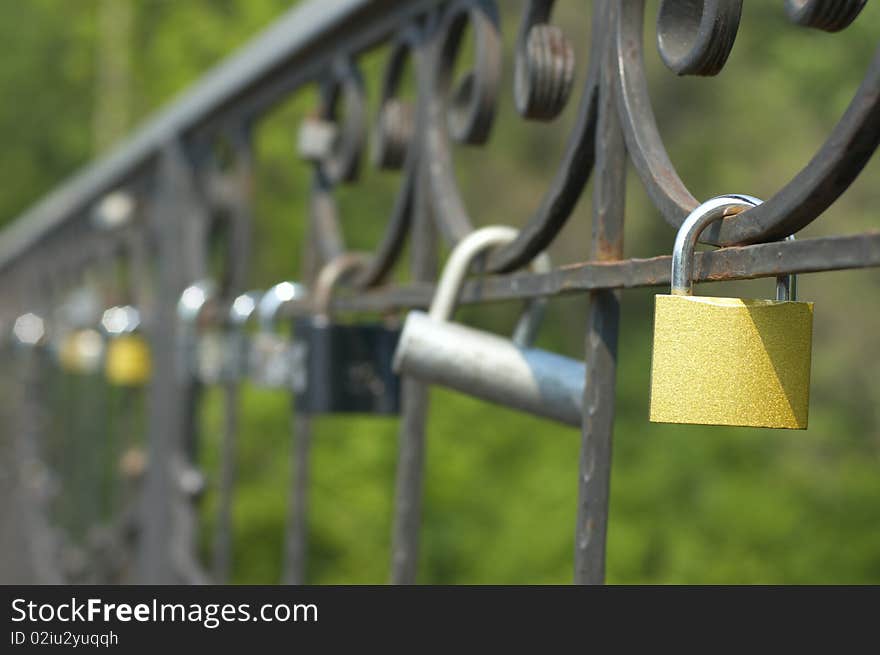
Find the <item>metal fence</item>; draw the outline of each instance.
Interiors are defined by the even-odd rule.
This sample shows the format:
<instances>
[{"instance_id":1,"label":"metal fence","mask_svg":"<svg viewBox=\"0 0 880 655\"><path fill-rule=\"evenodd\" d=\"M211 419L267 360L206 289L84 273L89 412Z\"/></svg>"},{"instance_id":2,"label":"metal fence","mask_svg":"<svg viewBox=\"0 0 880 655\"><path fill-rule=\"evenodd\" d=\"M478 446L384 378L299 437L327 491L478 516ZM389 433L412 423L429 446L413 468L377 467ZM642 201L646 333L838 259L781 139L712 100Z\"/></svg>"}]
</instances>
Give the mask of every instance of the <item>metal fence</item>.
<instances>
[{"instance_id":1,"label":"metal fence","mask_svg":"<svg viewBox=\"0 0 880 655\"><path fill-rule=\"evenodd\" d=\"M234 465L232 448L224 449L222 513L212 569L196 557L196 500L201 483L195 461L198 446L194 424L201 384L195 375L181 374L181 344L187 341L177 307L183 291L209 274L209 244L218 230L224 235L223 266L215 307L225 308L246 290L250 237L254 126L268 111L302 89L318 86L320 102L300 132L299 153L313 163L304 283L310 287L323 265L348 252L334 202L334 189L356 178L368 126L365 86L358 64L364 54L383 48L388 54L375 121L374 165L399 172L399 191L382 238L365 264L345 282L355 292L332 299L335 310L379 312L428 306L434 291L438 239L453 245L474 229L453 173L452 143L485 144L500 95L501 37L496 3L491 0L315 0L289 12L114 150L43 199L0 234L0 319L14 366L3 377L3 423L13 427L3 446L22 480L4 480L4 552L24 551L41 566L7 563L9 576L38 581L199 582L224 579L228 568L228 514ZM698 204L666 153L653 113L643 62L644 1L598 0L592 4L591 38L572 44L553 23L553 0L528 0L518 28L514 71L516 108L523 120L552 121L568 103L578 102L577 115L555 175L516 239L487 256L484 278L464 284L460 302L474 303L575 294L589 294L581 456L579 465L574 566L576 583L602 583L604 568L621 289L670 284L670 258L622 259L625 166L632 163L659 214L675 229ZM822 215L855 179L880 142L880 50L845 112L815 156L764 204L712 225L701 241L723 248L696 255L695 280L726 280L880 266L880 233L781 241ZM137 306L150 347L153 371L150 385L89 394L56 370L49 347L34 347L51 339L59 300L95 269L127 280L116 304ZM691 2L664 0L655 30L662 59L678 75L714 75L722 69L736 37L742 1ZM413 583L417 571L427 400L425 383L404 378L391 565L393 583ZM107 461L123 460L123 476L78 466L79 443L64 443L60 426L76 417L52 415L48 399L77 393L80 417L101 433L111 403L125 408L131 451L119 444ZM592 183L592 238L588 261L543 272L523 270L557 237L590 179ZM287 583L303 581L309 418L297 413L294 431L297 460L285 566ZM788 18L808 28L839 31L857 17L865 0L786 0ZM224 381L228 446L235 437L237 381ZM387 275L406 251L410 257L411 284L388 284ZM583 84L572 75L574 48L589 47L589 69ZM471 67L463 72L455 69L466 29L474 37ZM58 479L71 483L59 510L45 510ZM415 99L400 94L404 66L415 71ZM20 531L8 525L25 526L31 546L19 548Z\"/></svg>"}]
</instances>

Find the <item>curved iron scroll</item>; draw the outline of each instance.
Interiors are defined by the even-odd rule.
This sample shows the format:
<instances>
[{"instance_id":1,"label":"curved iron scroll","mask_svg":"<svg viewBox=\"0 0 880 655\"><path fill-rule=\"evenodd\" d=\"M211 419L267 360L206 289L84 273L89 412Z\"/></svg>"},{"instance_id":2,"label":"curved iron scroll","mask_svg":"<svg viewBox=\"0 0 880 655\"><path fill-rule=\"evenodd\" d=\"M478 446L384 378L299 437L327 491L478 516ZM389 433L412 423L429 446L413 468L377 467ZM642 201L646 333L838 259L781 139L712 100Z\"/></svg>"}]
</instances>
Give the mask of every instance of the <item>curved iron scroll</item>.
<instances>
[{"instance_id":1,"label":"curved iron scroll","mask_svg":"<svg viewBox=\"0 0 880 655\"><path fill-rule=\"evenodd\" d=\"M403 26L392 41L374 132L374 165L403 173L400 191L372 266L354 282L360 289L381 284L398 259L410 228L418 174L424 175L428 203L439 231L451 245L470 232L474 224L455 179L452 144L483 145L489 139L501 89L501 44L498 8L492 0L458 0ZM658 211L673 228L699 203L679 176L666 151L654 114L644 69L644 1L594 3L589 57L575 123L552 182L515 242L490 254L487 269L501 274L519 269L550 244L571 214L589 178L593 166L599 102L599 63L606 54L614 58L613 92L629 155ZM715 224L702 235L702 241L719 246L770 241L798 231L825 211L857 176L880 142L880 53L879 49L850 105L821 148L801 171L759 207ZM512 87L516 109L524 120L550 121L560 114L574 88L573 41L552 20L553 0L528 0L521 17L515 51ZM666 66L679 75L715 75L721 71L734 46L743 8L742 0L664 0L659 7L656 29L657 47ZM865 3L859 1L786 1L785 10L793 22L830 31L842 30L856 18ZM402 69L408 57L415 61L419 80L415 107L396 96ZM455 79L466 38L473 39L473 59ZM345 131L343 141L361 143Z\"/></svg>"}]
</instances>

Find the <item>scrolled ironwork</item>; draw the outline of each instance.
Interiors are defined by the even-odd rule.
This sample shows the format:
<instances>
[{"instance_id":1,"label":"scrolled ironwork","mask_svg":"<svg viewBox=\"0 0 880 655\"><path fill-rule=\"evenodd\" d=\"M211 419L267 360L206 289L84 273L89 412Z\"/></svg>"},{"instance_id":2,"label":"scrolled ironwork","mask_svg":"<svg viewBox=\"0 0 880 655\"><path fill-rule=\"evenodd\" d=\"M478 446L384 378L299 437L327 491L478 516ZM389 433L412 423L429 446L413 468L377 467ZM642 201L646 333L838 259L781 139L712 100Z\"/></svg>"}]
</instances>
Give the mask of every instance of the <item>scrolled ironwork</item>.
<instances>
[{"instance_id":1,"label":"scrolled ironwork","mask_svg":"<svg viewBox=\"0 0 880 655\"><path fill-rule=\"evenodd\" d=\"M501 61L501 50L497 8L494 2L483 0L465 0L453 6L446 12L438 31L442 36L439 45L435 76L436 93L445 100L447 128L451 137L457 142L472 145L481 145L487 142L494 120L500 83ZM467 26L473 31L474 47L474 59L473 66L461 74L460 79L454 78L456 64L463 46L463 40Z\"/></svg>"},{"instance_id":2,"label":"scrolled ironwork","mask_svg":"<svg viewBox=\"0 0 880 655\"><path fill-rule=\"evenodd\" d=\"M373 164L379 168L391 170L398 170L402 168L414 135L415 108L412 103L398 97L399 90L406 64L411 54L411 45L407 39L398 39L392 47L383 77L381 96L374 133L373 152Z\"/></svg>"},{"instance_id":3,"label":"scrolled ironwork","mask_svg":"<svg viewBox=\"0 0 880 655\"><path fill-rule=\"evenodd\" d=\"M880 49L878 49L864 79L846 111L825 142L806 166L786 185L763 204L736 217L718 222L701 235L702 242L721 246L752 243L781 238L800 230L826 210L858 175L880 142L880 95L877 90L880 83ZM679 176L665 149L653 111L645 77L642 42L645 2L641 0L622 3L615 28L619 109L630 156L653 202L670 225L677 228L688 214L699 204Z\"/></svg>"},{"instance_id":4,"label":"scrolled ironwork","mask_svg":"<svg viewBox=\"0 0 880 655\"><path fill-rule=\"evenodd\" d=\"M363 76L354 62L348 59L342 59L335 64L331 74L322 86L322 99L319 117L337 127L338 132L325 156L318 159L317 164L330 184L349 183L357 180L366 136L366 102Z\"/></svg>"},{"instance_id":5,"label":"scrolled ironwork","mask_svg":"<svg viewBox=\"0 0 880 655\"><path fill-rule=\"evenodd\" d=\"M699 75L710 76L718 74L723 67L733 47L739 25L742 9L742 0L663 0L660 5L657 21L657 42L660 55L667 67L679 75Z\"/></svg>"},{"instance_id":6,"label":"scrolled ironwork","mask_svg":"<svg viewBox=\"0 0 880 655\"><path fill-rule=\"evenodd\" d=\"M527 4L522 18L515 52L514 97L516 108L522 117L533 120L549 121L555 119L565 107L573 87L575 67L575 56L573 46L560 27L549 23L555 0L530 0Z\"/></svg>"},{"instance_id":7,"label":"scrolled ironwork","mask_svg":"<svg viewBox=\"0 0 880 655\"><path fill-rule=\"evenodd\" d=\"M785 0L785 8L790 20L798 24L819 29L830 32L837 32L849 26L856 18L865 6L867 0Z\"/></svg>"}]
</instances>

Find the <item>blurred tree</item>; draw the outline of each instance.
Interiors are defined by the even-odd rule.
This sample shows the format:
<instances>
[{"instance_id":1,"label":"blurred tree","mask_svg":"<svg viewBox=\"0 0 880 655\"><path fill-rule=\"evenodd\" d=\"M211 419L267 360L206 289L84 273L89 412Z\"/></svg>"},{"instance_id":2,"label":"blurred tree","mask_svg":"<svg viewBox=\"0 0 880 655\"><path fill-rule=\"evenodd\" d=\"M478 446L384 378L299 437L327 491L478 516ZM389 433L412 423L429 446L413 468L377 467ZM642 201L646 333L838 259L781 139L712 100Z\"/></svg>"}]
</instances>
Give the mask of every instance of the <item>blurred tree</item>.
<instances>
[{"instance_id":1,"label":"blurred tree","mask_svg":"<svg viewBox=\"0 0 880 655\"><path fill-rule=\"evenodd\" d=\"M98 0L97 72L96 87L96 100L94 116L95 153L102 153L124 136L130 127L131 101L131 41L133 14L130 0Z\"/></svg>"}]
</instances>

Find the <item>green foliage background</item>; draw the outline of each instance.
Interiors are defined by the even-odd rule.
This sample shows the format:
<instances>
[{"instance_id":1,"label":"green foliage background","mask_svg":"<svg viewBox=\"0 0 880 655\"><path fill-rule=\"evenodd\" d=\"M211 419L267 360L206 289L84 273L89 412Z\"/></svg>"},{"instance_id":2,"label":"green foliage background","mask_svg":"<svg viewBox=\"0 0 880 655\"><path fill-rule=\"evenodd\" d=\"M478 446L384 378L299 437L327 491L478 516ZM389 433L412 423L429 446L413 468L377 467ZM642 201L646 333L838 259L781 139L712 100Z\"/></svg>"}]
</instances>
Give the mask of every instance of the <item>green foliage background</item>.
<instances>
[{"instance_id":1,"label":"green foliage background","mask_svg":"<svg viewBox=\"0 0 880 655\"><path fill-rule=\"evenodd\" d=\"M880 583L880 388L877 375L880 273L873 270L803 276L800 295L816 302L812 416L808 432L652 425L646 420L653 290L624 291L608 561L610 583ZM780 3L747 3L739 37L726 69L716 79L677 79L660 65L653 42L653 5L645 35L654 108L672 159L697 197L740 191L769 198L813 156L850 100L876 48L880 6L870 2L854 26L835 36L787 24ZM438 389L432 391L420 577L426 583L563 583L571 579L579 434L573 431ZM0 0L0 57L1 220L9 220L94 156L93 116L97 99L98 0ZM387 580L398 428L393 420L325 418L317 422L313 466L309 581L316 583L379 583ZM290 0L104 0L131 3L134 15L130 44L132 124L142 120L291 6ZM457 174L475 224L522 224L552 178L577 102L552 126L523 123L512 110L510 53L522 2L502 1L506 49L504 94L490 147L456 150ZM244 394L235 534L235 582L268 583L278 581L290 469L289 400L285 395L247 387ZM295 129L316 100L309 88L269 115L258 131L256 247L251 282L257 289L298 274L310 172L294 155ZM350 247L367 249L377 242L399 179L367 168L359 185L338 192ZM802 234L819 235L876 229L879 166L874 160L842 200ZM637 176L629 172L626 256L652 256L670 252L674 234L648 202ZM540 339L543 346L581 358L585 299L556 299ZM585 260L590 242L589 189L551 252L557 264ZM582 82L589 43L589 14L581 2L561 0L556 14L577 48ZM211 482L216 479L221 398L211 390L202 411L203 464ZM518 307L468 308L460 318L488 329L508 330ZM771 281L705 286L706 294L768 295ZM373 113L385 51L380 50L362 59ZM202 511L207 557L216 499L210 487Z\"/></svg>"}]
</instances>

